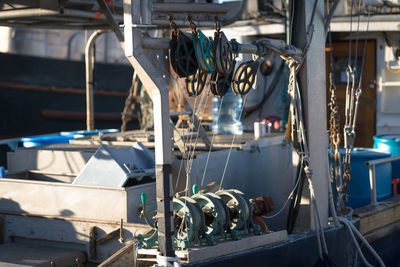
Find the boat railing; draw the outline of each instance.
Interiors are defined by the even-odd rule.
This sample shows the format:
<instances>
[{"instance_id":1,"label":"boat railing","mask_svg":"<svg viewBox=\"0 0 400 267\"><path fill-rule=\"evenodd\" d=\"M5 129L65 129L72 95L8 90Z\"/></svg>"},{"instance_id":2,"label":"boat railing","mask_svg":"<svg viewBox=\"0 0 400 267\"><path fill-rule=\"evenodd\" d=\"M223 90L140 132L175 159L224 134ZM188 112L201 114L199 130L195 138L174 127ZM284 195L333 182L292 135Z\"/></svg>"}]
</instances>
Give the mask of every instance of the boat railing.
<instances>
[{"instance_id":1,"label":"boat railing","mask_svg":"<svg viewBox=\"0 0 400 267\"><path fill-rule=\"evenodd\" d=\"M372 160L366 162L366 165L369 166L369 174L371 193L371 203L369 203L373 206L376 206L377 204L376 184L376 178L375 169L376 165L392 162L400 160L400 155L395 156Z\"/></svg>"}]
</instances>

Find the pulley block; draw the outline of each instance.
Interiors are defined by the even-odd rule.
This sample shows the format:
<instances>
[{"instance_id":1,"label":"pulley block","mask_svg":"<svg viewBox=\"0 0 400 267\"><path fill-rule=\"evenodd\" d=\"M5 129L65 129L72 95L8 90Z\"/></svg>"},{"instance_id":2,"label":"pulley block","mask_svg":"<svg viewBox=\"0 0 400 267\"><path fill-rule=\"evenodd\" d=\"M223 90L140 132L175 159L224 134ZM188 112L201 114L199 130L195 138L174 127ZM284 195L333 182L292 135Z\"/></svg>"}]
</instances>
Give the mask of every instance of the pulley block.
<instances>
[{"instance_id":1,"label":"pulley block","mask_svg":"<svg viewBox=\"0 0 400 267\"><path fill-rule=\"evenodd\" d=\"M230 73L226 74L221 74L215 71L212 73L210 83L210 89L213 95L221 97L223 97L227 92L231 86L233 75L233 70L236 63L236 61L233 61L232 70Z\"/></svg>"},{"instance_id":2,"label":"pulley block","mask_svg":"<svg viewBox=\"0 0 400 267\"><path fill-rule=\"evenodd\" d=\"M177 73L179 77L187 77L195 74L198 68L198 65L195 52L195 48L189 34L184 33L181 31L177 31L177 34L173 33L172 35L172 39L170 43L170 59L173 70Z\"/></svg>"},{"instance_id":3,"label":"pulley block","mask_svg":"<svg viewBox=\"0 0 400 267\"><path fill-rule=\"evenodd\" d=\"M198 69L195 74L189 76L185 79L186 89L187 92L189 96L196 96L200 95L204 88L206 84L208 74L204 72L200 69Z\"/></svg>"},{"instance_id":4,"label":"pulley block","mask_svg":"<svg viewBox=\"0 0 400 267\"><path fill-rule=\"evenodd\" d=\"M205 220L205 224L207 228L206 233L212 237L222 236L228 230L230 225L229 212L228 208L220 197L213 193L208 193L204 194L198 194L191 196L197 203L201 208L204 214Z\"/></svg>"},{"instance_id":5,"label":"pulley block","mask_svg":"<svg viewBox=\"0 0 400 267\"><path fill-rule=\"evenodd\" d=\"M215 33L214 40L215 55L216 69L219 73L223 74L227 74L231 72L234 68L234 60L232 51L232 47L225 34L221 31Z\"/></svg>"},{"instance_id":6,"label":"pulley block","mask_svg":"<svg viewBox=\"0 0 400 267\"><path fill-rule=\"evenodd\" d=\"M236 70L233 76L232 87L232 89L236 95L243 95L247 94L250 90L250 89L255 87L256 85L257 73L259 65L259 61L248 61L240 64L239 66Z\"/></svg>"},{"instance_id":7,"label":"pulley block","mask_svg":"<svg viewBox=\"0 0 400 267\"><path fill-rule=\"evenodd\" d=\"M203 70L204 72L209 73L213 72L215 69L214 46L214 42L202 33L201 30L197 30L195 34L193 31L192 36L193 45L195 48L195 54L199 68Z\"/></svg>"}]
</instances>

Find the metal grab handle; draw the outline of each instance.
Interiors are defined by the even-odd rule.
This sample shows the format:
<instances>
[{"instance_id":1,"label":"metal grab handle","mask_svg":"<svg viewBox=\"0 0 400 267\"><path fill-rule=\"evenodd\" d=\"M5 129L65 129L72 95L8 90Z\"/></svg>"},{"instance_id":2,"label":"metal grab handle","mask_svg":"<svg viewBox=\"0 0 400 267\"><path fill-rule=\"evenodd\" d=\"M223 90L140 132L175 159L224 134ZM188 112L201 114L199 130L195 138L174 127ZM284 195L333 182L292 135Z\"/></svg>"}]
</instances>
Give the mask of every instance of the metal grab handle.
<instances>
[{"instance_id":1,"label":"metal grab handle","mask_svg":"<svg viewBox=\"0 0 400 267\"><path fill-rule=\"evenodd\" d=\"M372 206L376 206L377 204L376 185L375 166L380 164L387 163L395 161L400 160L400 155L396 156L385 158L367 161L365 165L369 166L369 174L371 193L371 204Z\"/></svg>"}]
</instances>

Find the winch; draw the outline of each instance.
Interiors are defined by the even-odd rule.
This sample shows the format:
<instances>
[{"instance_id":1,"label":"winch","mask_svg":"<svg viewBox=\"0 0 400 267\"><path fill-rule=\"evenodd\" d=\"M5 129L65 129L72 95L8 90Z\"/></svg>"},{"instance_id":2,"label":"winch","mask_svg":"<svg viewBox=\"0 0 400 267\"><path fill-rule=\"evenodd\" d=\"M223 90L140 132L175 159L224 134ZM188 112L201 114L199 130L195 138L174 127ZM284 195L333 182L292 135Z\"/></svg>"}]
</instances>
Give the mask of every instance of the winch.
<instances>
[{"instance_id":1,"label":"winch","mask_svg":"<svg viewBox=\"0 0 400 267\"><path fill-rule=\"evenodd\" d=\"M175 198L173 200L175 242L175 247L184 250L191 246L205 244L211 245L220 240L230 239L236 240L241 236L252 234L258 235L263 233L262 227L252 218L273 210L273 204L271 199L265 196L248 200L242 192L236 189L222 190L213 193L197 193L190 197L186 196ZM142 247L149 248L157 246L158 231L156 222L153 224L146 213L145 202L145 198L142 197L143 209L142 213L148 223L154 230L149 237L138 236ZM270 203L267 208L263 208L259 201L267 198Z\"/></svg>"}]
</instances>

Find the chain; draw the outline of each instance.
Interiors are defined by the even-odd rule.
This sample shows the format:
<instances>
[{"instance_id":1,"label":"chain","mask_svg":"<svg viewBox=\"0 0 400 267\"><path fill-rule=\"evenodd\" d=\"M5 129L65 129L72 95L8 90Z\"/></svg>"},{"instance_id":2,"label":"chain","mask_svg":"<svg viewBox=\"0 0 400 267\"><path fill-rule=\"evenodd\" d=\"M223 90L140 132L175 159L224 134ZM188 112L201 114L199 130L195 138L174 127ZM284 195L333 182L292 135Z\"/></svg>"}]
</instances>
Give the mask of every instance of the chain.
<instances>
[{"instance_id":1,"label":"chain","mask_svg":"<svg viewBox=\"0 0 400 267\"><path fill-rule=\"evenodd\" d=\"M178 36L178 28L176 24L172 19L172 17L169 17L168 19L170 24L170 28L173 30L173 34L176 36Z\"/></svg>"},{"instance_id":2,"label":"chain","mask_svg":"<svg viewBox=\"0 0 400 267\"><path fill-rule=\"evenodd\" d=\"M340 192L339 207L344 208L348 200L348 183L351 182L351 173L350 175L351 168L350 164L351 160L351 154L356 136L356 126L359 103L360 97L362 93L362 80L366 54L366 47L368 38L368 34L370 17L370 9L368 12L368 17L366 33L364 43L362 59L360 76L358 82L357 88L355 88L356 72L355 73L356 66L352 68L349 63L346 72L347 76L346 97L346 122L344 128L344 146L346 150L345 156L343 160L343 167L344 171L343 178L343 184ZM350 86L350 81L351 83L351 89Z\"/></svg>"},{"instance_id":3,"label":"chain","mask_svg":"<svg viewBox=\"0 0 400 267\"><path fill-rule=\"evenodd\" d=\"M217 35L219 35L221 28L220 24L217 17L215 17L215 23L214 21L215 28L215 32L216 30Z\"/></svg>"},{"instance_id":4,"label":"chain","mask_svg":"<svg viewBox=\"0 0 400 267\"><path fill-rule=\"evenodd\" d=\"M197 28L190 15L189 17L188 15L187 19L189 23L190 28L196 37L197 37Z\"/></svg>"}]
</instances>

